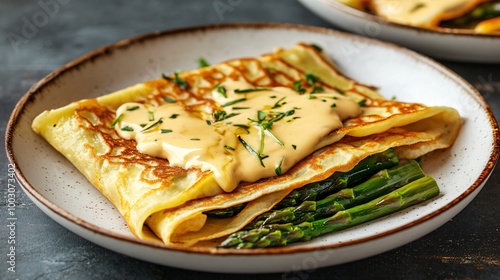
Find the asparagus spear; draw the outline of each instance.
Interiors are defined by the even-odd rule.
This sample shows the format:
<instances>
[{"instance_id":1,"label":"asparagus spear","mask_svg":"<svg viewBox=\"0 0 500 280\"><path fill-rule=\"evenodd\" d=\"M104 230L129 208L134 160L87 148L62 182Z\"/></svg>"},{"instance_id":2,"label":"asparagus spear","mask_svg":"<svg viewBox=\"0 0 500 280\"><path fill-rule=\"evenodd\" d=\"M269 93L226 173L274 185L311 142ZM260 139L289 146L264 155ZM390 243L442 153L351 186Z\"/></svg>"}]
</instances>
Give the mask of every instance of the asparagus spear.
<instances>
[{"instance_id":1,"label":"asparagus spear","mask_svg":"<svg viewBox=\"0 0 500 280\"><path fill-rule=\"evenodd\" d=\"M293 242L306 241L325 234L338 231L361 224L401 210L434 197L439 194L439 189L433 177L425 176L387 194L371 201L339 212L330 217L310 222L306 222L296 225L290 223L269 225L247 231L240 231L232 234L218 246L222 248L234 248L238 249L247 248L262 248L276 246L284 246Z\"/></svg>"},{"instance_id":2,"label":"asparagus spear","mask_svg":"<svg viewBox=\"0 0 500 280\"><path fill-rule=\"evenodd\" d=\"M402 165L380 171L362 183L352 188L345 188L319 201L305 201L295 207L288 207L283 209L271 211L263 221L257 225L261 225L292 222L296 224L307 221L313 221L319 218L330 216L342 210L367 202L380 196L388 193L417 179L425 176L419 164L415 161L410 161Z\"/></svg>"},{"instance_id":3,"label":"asparagus spear","mask_svg":"<svg viewBox=\"0 0 500 280\"><path fill-rule=\"evenodd\" d=\"M313 200L323 198L337 190L345 188L365 179L379 171L397 165L399 160L393 148L386 151L369 156L358 163L354 168L347 172L337 172L328 178L322 181L308 184L303 187L294 190L274 207L275 210L298 205L304 201L309 200ZM207 216L214 218L225 218L234 216L242 210L245 206L240 204L223 209L212 210L204 212ZM269 215L265 213L254 220L255 221L263 220Z\"/></svg>"}]
</instances>

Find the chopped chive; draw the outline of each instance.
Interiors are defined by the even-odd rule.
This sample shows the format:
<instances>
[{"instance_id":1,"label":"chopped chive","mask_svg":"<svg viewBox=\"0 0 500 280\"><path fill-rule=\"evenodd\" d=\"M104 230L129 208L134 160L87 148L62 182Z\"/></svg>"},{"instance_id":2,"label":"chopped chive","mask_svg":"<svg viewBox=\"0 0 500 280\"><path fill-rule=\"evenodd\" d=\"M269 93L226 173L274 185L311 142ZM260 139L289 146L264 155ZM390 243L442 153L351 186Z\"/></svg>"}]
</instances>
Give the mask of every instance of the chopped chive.
<instances>
[{"instance_id":1,"label":"chopped chive","mask_svg":"<svg viewBox=\"0 0 500 280\"><path fill-rule=\"evenodd\" d=\"M233 100L222 105L222 107L225 107L230 106L237 103L242 102L246 100L246 98L242 98L234 100Z\"/></svg>"},{"instance_id":2,"label":"chopped chive","mask_svg":"<svg viewBox=\"0 0 500 280\"><path fill-rule=\"evenodd\" d=\"M290 116L294 114L295 114L295 110L293 109L285 112L285 116Z\"/></svg>"},{"instance_id":3,"label":"chopped chive","mask_svg":"<svg viewBox=\"0 0 500 280\"><path fill-rule=\"evenodd\" d=\"M144 128L146 125L147 124L140 124L141 128Z\"/></svg>"},{"instance_id":4,"label":"chopped chive","mask_svg":"<svg viewBox=\"0 0 500 280\"><path fill-rule=\"evenodd\" d=\"M266 129L265 130L266 134L267 134L273 138L280 146L284 146L284 144L272 131L268 128Z\"/></svg>"},{"instance_id":5,"label":"chopped chive","mask_svg":"<svg viewBox=\"0 0 500 280\"><path fill-rule=\"evenodd\" d=\"M148 111L148 120L150 121L154 121L155 117L154 118L154 113L152 111Z\"/></svg>"},{"instance_id":6,"label":"chopped chive","mask_svg":"<svg viewBox=\"0 0 500 280\"><path fill-rule=\"evenodd\" d=\"M341 89L337 87L335 87L335 89L339 94L344 95L345 95L345 92Z\"/></svg>"},{"instance_id":7,"label":"chopped chive","mask_svg":"<svg viewBox=\"0 0 500 280\"><path fill-rule=\"evenodd\" d=\"M241 113L235 113L227 114L226 111L222 110L216 110L213 115L215 122L218 122L238 115ZM210 122L209 124L211 124ZM208 124L208 121L207 122Z\"/></svg>"},{"instance_id":8,"label":"chopped chive","mask_svg":"<svg viewBox=\"0 0 500 280\"><path fill-rule=\"evenodd\" d=\"M283 173L282 172L281 166L284 158L282 158L279 163L277 167L275 168L275 172L277 176L279 176Z\"/></svg>"},{"instance_id":9,"label":"chopped chive","mask_svg":"<svg viewBox=\"0 0 500 280\"><path fill-rule=\"evenodd\" d=\"M293 89L300 94L304 94L306 91L306 90L302 85L303 81L301 80L294 82L293 85Z\"/></svg>"},{"instance_id":10,"label":"chopped chive","mask_svg":"<svg viewBox=\"0 0 500 280\"><path fill-rule=\"evenodd\" d=\"M236 89L233 91L237 94L247 93L251 92L262 91L267 91L270 89L266 88L251 88L247 89Z\"/></svg>"},{"instance_id":11,"label":"chopped chive","mask_svg":"<svg viewBox=\"0 0 500 280\"><path fill-rule=\"evenodd\" d=\"M166 74L162 73L162 78L168 81L172 81L173 79L172 78L167 76Z\"/></svg>"},{"instance_id":12,"label":"chopped chive","mask_svg":"<svg viewBox=\"0 0 500 280\"><path fill-rule=\"evenodd\" d=\"M162 123L163 121L161 117L159 120L147 127L140 131L143 132L150 129L155 126Z\"/></svg>"},{"instance_id":13,"label":"chopped chive","mask_svg":"<svg viewBox=\"0 0 500 280\"><path fill-rule=\"evenodd\" d=\"M336 103L334 103L329 107L334 108L338 107L337 106Z\"/></svg>"},{"instance_id":14,"label":"chopped chive","mask_svg":"<svg viewBox=\"0 0 500 280\"><path fill-rule=\"evenodd\" d=\"M285 104L287 103L285 102L281 102L287 97L283 97L277 101L272 107L272 109L275 109L280 107Z\"/></svg>"},{"instance_id":15,"label":"chopped chive","mask_svg":"<svg viewBox=\"0 0 500 280\"><path fill-rule=\"evenodd\" d=\"M229 150L233 151L236 149L230 146L226 145L225 145L224 147Z\"/></svg>"},{"instance_id":16,"label":"chopped chive","mask_svg":"<svg viewBox=\"0 0 500 280\"><path fill-rule=\"evenodd\" d=\"M176 100L170 97L166 96L165 98L164 96L164 100L169 103L175 103L176 101Z\"/></svg>"},{"instance_id":17,"label":"chopped chive","mask_svg":"<svg viewBox=\"0 0 500 280\"><path fill-rule=\"evenodd\" d=\"M187 89L188 86L186 81L183 79L179 77L179 73L177 70L175 73L174 83L178 85L180 89L184 90Z\"/></svg>"},{"instance_id":18,"label":"chopped chive","mask_svg":"<svg viewBox=\"0 0 500 280\"><path fill-rule=\"evenodd\" d=\"M252 155L256 156L259 160L261 164L262 167L266 167L265 166L263 162L263 159L267 158L267 156L263 156L255 151L250 145L241 138L241 136L237 135L238 139L248 152Z\"/></svg>"},{"instance_id":19,"label":"chopped chive","mask_svg":"<svg viewBox=\"0 0 500 280\"><path fill-rule=\"evenodd\" d=\"M240 124L233 124L233 126L240 128L241 128L245 129L247 133L251 132L249 130L250 127L248 125Z\"/></svg>"},{"instance_id":20,"label":"chopped chive","mask_svg":"<svg viewBox=\"0 0 500 280\"><path fill-rule=\"evenodd\" d=\"M228 115L226 115L224 119L226 119L239 115L239 113L232 113Z\"/></svg>"},{"instance_id":21,"label":"chopped chive","mask_svg":"<svg viewBox=\"0 0 500 280\"><path fill-rule=\"evenodd\" d=\"M228 114L223 110L216 110L213 115L216 122L219 121L224 120L226 118L226 114Z\"/></svg>"},{"instance_id":22,"label":"chopped chive","mask_svg":"<svg viewBox=\"0 0 500 280\"><path fill-rule=\"evenodd\" d=\"M359 106L363 107L364 106L366 105L367 100L365 99L361 99L363 100L358 101Z\"/></svg>"},{"instance_id":23,"label":"chopped chive","mask_svg":"<svg viewBox=\"0 0 500 280\"><path fill-rule=\"evenodd\" d=\"M180 114L173 114L168 118L172 119L176 119L179 115Z\"/></svg>"},{"instance_id":24,"label":"chopped chive","mask_svg":"<svg viewBox=\"0 0 500 280\"><path fill-rule=\"evenodd\" d=\"M316 75L310 72L307 72L305 75L306 81L310 86L314 86L314 85L319 79Z\"/></svg>"},{"instance_id":25,"label":"chopped chive","mask_svg":"<svg viewBox=\"0 0 500 280\"><path fill-rule=\"evenodd\" d=\"M240 110L249 109L252 107L232 107L233 110Z\"/></svg>"},{"instance_id":26,"label":"chopped chive","mask_svg":"<svg viewBox=\"0 0 500 280\"><path fill-rule=\"evenodd\" d=\"M164 74L162 74L162 76L165 80L169 81L173 81L180 89L185 90L187 89L188 85L186 81L179 76L180 71L176 71L174 74L174 78L172 78Z\"/></svg>"},{"instance_id":27,"label":"chopped chive","mask_svg":"<svg viewBox=\"0 0 500 280\"><path fill-rule=\"evenodd\" d=\"M192 138L189 140L196 141L200 141L200 138Z\"/></svg>"},{"instance_id":28,"label":"chopped chive","mask_svg":"<svg viewBox=\"0 0 500 280\"><path fill-rule=\"evenodd\" d=\"M262 122L267 117L267 113L259 110L257 112L259 122Z\"/></svg>"},{"instance_id":29,"label":"chopped chive","mask_svg":"<svg viewBox=\"0 0 500 280\"><path fill-rule=\"evenodd\" d=\"M317 99L317 97L311 94L309 94L308 99Z\"/></svg>"},{"instance_id":30,"label":"chopped chive","mask_svg":"<svg viewBox=\"0 0 500 280\"><path fill-rule=\"evenodd\" d=\"M292 147L295 151L297 147L297 146L293 144L292 143Z\"/></svg>"},{"instance_id":31,"label":"chopped chive","mask_svg":"<svg viewBox=\"0 0 500 280\"><path fill-rule=\"evenodd\" d=\"M425 4L421 3L419 3L415 5L410 11L410 13L413 13L422 8L425 7Z\"/></svg>"},{"instance_id":32,"label":"chopped chive","mask_svg":"<svg viewBox=\"0 0 500 280\"><path fill-rule=\"evenodd\" d=\"M123 131L134 131L134 129L133 128L129 126L126 126L120 129Z\"/></svg>"},{"instance_id":33,"label":"chopped chive","mask_svg":"<svg viewBox=\"0 0 500 280\"><path fill-rule=\"evenodd\" d=\"M198 60L198 64L200 68L207 67L211 65L203 58L199 58Z\"/></svg>"},{"instance_id":34,"label":"chopped chive","mask_svg":"<svg viewBox=\"0 0 500 280\"><path fill-rule=\"evenodd\" d=\"M311 94L319 93L323 93L324 92L324 88L320 86L314 86L311 92Z\"/></svg>"},{"instance_id":35,"label":"chopped chive","mask_svg":"<svg viewBox=\"0 0 500 280\"><path fill-rule=\"evenodd\" d=\"M212 125L212 121L208 120L206 120L206 122L208 125Z\"/></svg>"},{"instance_id":36,"label":"chopped chive","mask_svg":"<svg viewBox=\"0 0 500 280\"><path fill-rule=\"evenodd\" d=\"M121 120L124 116L123 112L122 114L121 114L111 123L110 127L113 128L114 128L119 121L121 121Z\"/></svg>"},{"instance_id":37,"label":"chopped chive","mask_svg":"<svg viewBox=\"0 0 500 280\"><path fill-rule=\"evenodd\" d=\"M224 86L218 86L217 88L217 92L221 94L224 98L227 98L227 94L226 89Z\"/></svg>"},{"instance_id":38,"label":"chopped chive","mask_svg":"<svg viewBox=\"0 0 500 280\"><path fill-rule=\"evenodd\" d=\"M174 131L170 129L162 129L160 130L162 134L170 133Z\"/></svg>"},{"instance_id":39,"label":"chopped chive","mask_svg":"<svg viewBox=\"0 0 500 280\"><path fill-rule=\"evenodd\" d=\"M269 96L271 99L277 98L277 96L275 95Z\"/></svg>"},{"instance_id":40,"label":"chopped chive","mask_svg":"<svg viewBox=\"0 0 500 280\"><path fill-rule=\"evenodd\" d=\"M127 111L133 111L138 109L140 107L138 106L133 106L129 108L127 108Z\"/></svg>"},{"instance_id":41,"label":"chopped chive","mask_svg":"<svg viewBox=\"0 0 500 280\"><path fill-rule=\"evenodd\" d=\"M323 49L319 46L315 44L310 44L310 46L314 48L316 51L321 52Z\"/></svg>"}]
</instances>

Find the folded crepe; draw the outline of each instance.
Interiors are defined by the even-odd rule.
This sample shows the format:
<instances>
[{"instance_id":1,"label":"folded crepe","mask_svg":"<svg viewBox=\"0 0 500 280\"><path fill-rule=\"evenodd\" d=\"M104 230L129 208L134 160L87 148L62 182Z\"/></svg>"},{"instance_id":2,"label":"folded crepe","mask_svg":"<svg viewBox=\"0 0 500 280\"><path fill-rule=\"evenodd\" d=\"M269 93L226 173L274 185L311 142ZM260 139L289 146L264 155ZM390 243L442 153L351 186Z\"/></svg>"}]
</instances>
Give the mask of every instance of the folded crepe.
<instances>
[{"instance_id":1,"label":"folded crepe","mask_svg":"<svg viewBox=\"0 0 500 280\"><path fill-rule=\"evenodd\" d=\"M43 112L33 120L32 128L61 153L97 188L111 201L123 216L133 234L141 239L160 240L166 244L190 245L224 236L242 228L256 216L270 209L294 189L327 178L337 171L348 171L364 158L391 148L395 149L400 158L417 158L434 150L449 147L456 138L462 121L456 110L443 106L433 107L384 99L373 87L363 85L341 74L320 48L314 45L300 43L290 49L280 49L256 58L240 58L142 83L101 97L78 101L61 108ZM125 134L135 129L123 123L121 111L131 111L141 107L151 118L149 123L141 124L143 137L150 137L149 128L159 135L172 133L168 127L153 127L167 122L152 116L155 109L170 103L177 104L174 110L184 110L195 122L197 118L207 122L207 127L221 122L217 118L230 107L235 112L236 104L227 107L216 100L216 91L226 97L226 89L219 88L230 84L247 85L247 91L239 91L257 97L270 91L291 95L302 95L312 99L328 100L331 108L337 107L332 99L359 104L359 109L353 114L340 117L340 126L315 138L308 154L294 160L278 172L286 155L282 156L275 174L254 180L224 180L238 174L253 172L249 160L235 167L234 173L223 168L208 168L204 165L180 166L176 157L168 159L148 153L141 144L171 155L180 148L165 143L159 145ZM270 160L256 146L258 141L246 147L241 140L232 147L224 144L226 157L237 145L242 153L248 153L263 165ZM223 219L210 219L204 212L216 209L222 209L244 203L246 207L234 217ZM288 118L288 122L298 121L293 112L301 109L295 107L280 118ZM265 149L279 140L268 135ZM324 116L311 125L323 124L328 121ZM277 100L274 107L286 106ZM224 122L229 125L231 119L226 115ZM238 90L227 88L234 95ZM247 148L252 145L255 149L253 153ZM189 153L181 149L182 156ZM170 114L172 119L179 114ZM220 134L231 134L226 131Z\"/></svg>"}]
</instances>

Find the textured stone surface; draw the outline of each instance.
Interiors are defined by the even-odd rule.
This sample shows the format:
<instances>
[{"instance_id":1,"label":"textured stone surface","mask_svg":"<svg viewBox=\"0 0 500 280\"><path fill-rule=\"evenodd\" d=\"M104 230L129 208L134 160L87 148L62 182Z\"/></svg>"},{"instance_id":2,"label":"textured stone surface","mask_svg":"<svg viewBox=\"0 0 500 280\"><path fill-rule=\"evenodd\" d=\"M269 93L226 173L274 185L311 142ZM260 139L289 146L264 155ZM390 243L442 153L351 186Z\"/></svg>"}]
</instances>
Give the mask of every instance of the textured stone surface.
<instances>
[{"instance_id":1,"label":"textured stone surface","mask_svg":"<svg viewBox=\"0 0 500 280\"><path fill-rule=\"evenodd\" d=\"M4 135L9 115L18 100L35 82L69 61L94 49L125 38L155 31L196 25L246 21L288 22L329 27L334 27L305 10L298 2L279 0L252 0L231 1L237 4L233 10L220 14L214 8L212 0L163 1L157 0L106 1L46 0L35 1L19 0L1 0L0 5L0 132ZM338 266L291 274L239 275L238 279L311 279L362 278L441 279L463 278L497 279L500 274L500 210L498 202L500 198L500 169L498 165L488 183L473 202L451 221L430 234L405 246L371 258ZM228 279L236 279L235 275L194 272L151 264L118 254L95 245L70 232L53 221L36 207L17 186L16 213L18 218L16 232L16 273L7 272L8 239L6 189L8 176L8 164L4 151L0 155L0 178L2 193L0 204L0 279ZM443 62L478 88L489 103L496 116L500 117L500 65L486 65ZM11 42L13 34L22 34L25 21L38 22L35 30L25 30L26 36L16 43ZM45 19L40 13L44 11L42 4L49 3L59 3Z\"/></svg>"}]
</instances>

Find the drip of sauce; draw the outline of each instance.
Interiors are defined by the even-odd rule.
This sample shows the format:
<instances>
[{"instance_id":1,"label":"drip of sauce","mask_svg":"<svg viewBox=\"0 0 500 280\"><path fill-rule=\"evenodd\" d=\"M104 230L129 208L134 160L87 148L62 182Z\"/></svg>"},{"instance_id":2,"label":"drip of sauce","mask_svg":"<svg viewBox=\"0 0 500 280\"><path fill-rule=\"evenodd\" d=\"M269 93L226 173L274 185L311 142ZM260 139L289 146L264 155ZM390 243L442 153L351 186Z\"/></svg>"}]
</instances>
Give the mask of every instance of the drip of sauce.
<instances>
[{"instance_id":1,"label":"drip of sauce","mask_svg":"<svg viewBox=\"0 0 500 280\"><path fill-rule=\"evenodd\" d=\"M213 114L213 119L206 120L187 112L179 103L169 103L159 106L136 103L126 103L118 108L115 129L122 138L136 140L138 151L149 155L168 159L171 165L186 168L198 168L204 171L212 171L219 186L226 192L230 192L242 181L253 182L259 179L279 175L285 172L296 163L317 149L322 139L334 130L343 127L342 120L357 116L361 110L357 103L333 91L310 94L300 94L288 88L283 87L267 88L257 88L245 82L229 80L215 87L212 92L213 99L221 106Z\"/></svg>"}]
</instances>

